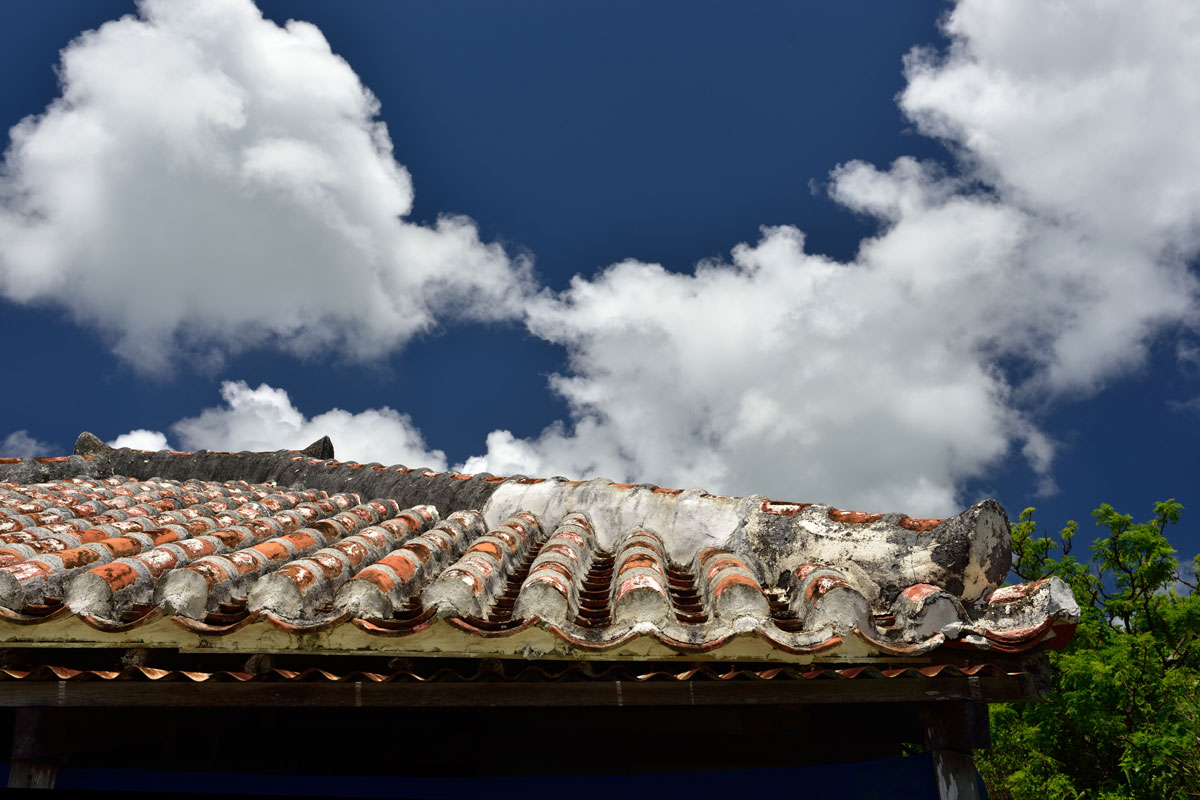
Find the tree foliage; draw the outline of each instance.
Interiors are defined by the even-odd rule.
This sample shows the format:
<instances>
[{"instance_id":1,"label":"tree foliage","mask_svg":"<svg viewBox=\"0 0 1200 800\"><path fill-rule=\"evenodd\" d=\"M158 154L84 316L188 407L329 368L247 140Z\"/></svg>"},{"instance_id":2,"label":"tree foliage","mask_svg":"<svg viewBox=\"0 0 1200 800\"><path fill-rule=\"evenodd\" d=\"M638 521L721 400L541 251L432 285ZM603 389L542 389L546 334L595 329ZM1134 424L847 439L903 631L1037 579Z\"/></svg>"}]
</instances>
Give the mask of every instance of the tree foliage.
<instances>
[{"instance_id":1,"label":"tree foliage","mask_svg":"<svg viewBox=\"0 0 1200 800\"><path fill-rule=\"evenodd\" d=\"M1200 798L1200 596L1195 591L1200 554L1181 567L1166 532L1179 522L1183 507L1172 499L1155 505L1153 518L1140 524L1106 504L1092 512L1102 532L1092 545L1089 561L1078 560L1073 552L1079 528L1070 521L1057 537L1038 537L1033 508L1026 509L1013 527L1014 572L1025 582L1056 575L1071 585L1083 615L1072 642L1063 651L1051 654L1054 676L1047 702L992 706L992 748L977 760L993 797L1020 800L1036 798Z\"/></svg>"}]
</instances>

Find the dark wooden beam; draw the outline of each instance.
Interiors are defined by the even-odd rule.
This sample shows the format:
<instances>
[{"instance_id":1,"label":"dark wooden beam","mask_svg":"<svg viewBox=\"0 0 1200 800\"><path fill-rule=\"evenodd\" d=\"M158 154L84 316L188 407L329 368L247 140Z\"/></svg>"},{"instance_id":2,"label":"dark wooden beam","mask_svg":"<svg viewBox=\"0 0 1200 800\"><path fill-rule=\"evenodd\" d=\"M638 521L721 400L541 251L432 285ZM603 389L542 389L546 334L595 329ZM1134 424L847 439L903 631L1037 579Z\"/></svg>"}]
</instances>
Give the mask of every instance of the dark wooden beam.
<instances>
[{"instance_id":1,"label":"dark wooden beam","mask_svg":"<svg viewBox=\"0 0 1200 800\"><path fill-rule=\"evenodd\" d=\"M56 732L47 719L48 712L40 709L27 707L18 709L15 716L13 731L13 743L7 788L50 789L55 787L58 768L57 760L49 750L54 750Z\"/></svg>"},{"instance_id":2,"label":"dark wooden beam","mask_svg":"<svg viewBox=\"0 0 1200 800\"><path fill-rule=\"evenodd\" d=\"M931 751L952 750L963 752L991 747L987 704L973 701L931 704L923 706L920 711L920 719L922 724L926 749Z\"/></svg>"},{"instance_id":3,"label":"dark wooden beam","mask_svg":"<svg viewBox=\"0 0 1200 800\"><path fill-rule=\"evenodd\" d=\"M889 704L709 706L705 707L515 707L332 708L260 707L118 708L110 707L33 709L44 718L44 733L27 755L62 769L140 769L262 774L393 775L485 775L489 776L623 774L755 769L864 761L900 757L903 742L921 742L921 728L914 704ZM480 742L469 748L436 746L461 740L464 731L480 731ZM313 749L312 736L346 745ZM19 709L0 709L10 731ZM357 743L394 742L385 753Z\"/></svg>"},{"instance_id":4,"label":"dark wooden beam","mask_svg":"<svg viewBox=\"0 0 1200 800\"><path fill-rule=\"evenodd\" d=\"M293 707L601 707L736 706L785 704L1006 702L1031 699L1033 690L1028 681L1016 676L983 678L949 677L931 678L781 680L775 681L643 681L503 682L290 682L254 681L239 683L212 680L198 683L187 681L0 681L0 707L246 707L287 705Z\"/></svg>"}]
</instances>

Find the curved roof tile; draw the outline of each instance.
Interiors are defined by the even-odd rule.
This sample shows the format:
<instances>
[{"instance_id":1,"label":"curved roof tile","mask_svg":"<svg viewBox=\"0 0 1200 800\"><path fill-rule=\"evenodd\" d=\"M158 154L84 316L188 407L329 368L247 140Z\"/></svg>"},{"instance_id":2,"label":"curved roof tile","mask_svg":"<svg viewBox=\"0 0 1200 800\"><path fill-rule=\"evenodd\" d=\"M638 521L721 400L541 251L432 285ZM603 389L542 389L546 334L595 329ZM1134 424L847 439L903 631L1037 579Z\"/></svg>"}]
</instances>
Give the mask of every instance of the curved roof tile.
<instances>
[{"instance_id":1,"label":"curved roof tile","mask_svg":"<svg viewBox=\"0 0 1200 800\"><path fill-rule=\"evenodd\" d=\"M1007 516L996 501L985 501L944 520L842 510L830 506L591 480L508 478L335 461L327 439L300 453L155 453L109 448L84 433L73 457L0 461L0 637L6 642L159 644L239 651L265 636L269 649L572 657L641 658L702 657L805 662L817 657L849 664L924 657L935 650L1015 652L1065 645L1080 614L1069 589L1058 579L999 589L1008 571L1011 545Z\"/></svg>"}]
</instances>

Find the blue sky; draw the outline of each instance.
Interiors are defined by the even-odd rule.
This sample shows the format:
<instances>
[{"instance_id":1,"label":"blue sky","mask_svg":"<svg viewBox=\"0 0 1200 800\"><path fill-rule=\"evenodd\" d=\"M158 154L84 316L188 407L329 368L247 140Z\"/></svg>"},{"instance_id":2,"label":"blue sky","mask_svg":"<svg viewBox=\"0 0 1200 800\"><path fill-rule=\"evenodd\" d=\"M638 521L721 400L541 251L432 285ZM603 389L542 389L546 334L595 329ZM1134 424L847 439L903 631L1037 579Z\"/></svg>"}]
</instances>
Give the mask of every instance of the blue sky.
<instances>
[{"instance_id":1,"label":"blue sky","mask_svg":"<svg viewBox=\"0 0 1200 800\"><path fill-rule=\"evenodd\" d=\"M1190 4L1162 2L1138 13L1100 3L1048 10L1037 2L774 4L357 3L259 2L221 1L212 14L159 2L59 53L81 33L138 10L130 3L5 4L0 10L0 121L8 128L57 106L10 133L0 189L0 328L7 347L6 450L65 453L81 429L121 443L221 448L298 446L328 431L343 457L491 471L591 475L937 516L994 495L1014 514L1032 503L1052 527L1107 501L1142 518L1157 498L1196 503L1200 402L1195 271L1199 234L1200 92L1189 83L1200 56L1200 24ZM1194 552L1200 541L1189 524L1178 543Z\"/></svg>"}]
</instances>

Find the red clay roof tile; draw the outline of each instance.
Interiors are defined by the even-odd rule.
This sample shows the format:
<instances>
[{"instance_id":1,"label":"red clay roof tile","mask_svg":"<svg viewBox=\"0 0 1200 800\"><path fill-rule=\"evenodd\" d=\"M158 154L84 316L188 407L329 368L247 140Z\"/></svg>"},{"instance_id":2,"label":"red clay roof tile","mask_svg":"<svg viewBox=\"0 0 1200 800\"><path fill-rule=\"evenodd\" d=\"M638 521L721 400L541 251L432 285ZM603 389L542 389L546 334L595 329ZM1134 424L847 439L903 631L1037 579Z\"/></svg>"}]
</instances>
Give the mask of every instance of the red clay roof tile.
<instances>
[{"instance_id":1,"label":"red clay roof tile","mask_svg":"<svg viewBox=\"0 0 1200 800\"><path fill-rule=\"evenodd\" d=\"M841 510L817 504L779 502L599 481L475 476L320 460L297 454L202 454L153 454L141 460L176 478L100 476L95 471L138 462L94 449L89 463L79 459L3 460L0 487L0 627L20 625L24 634L61 623L73 617L100 631L130 633L165 617L220 651L222 638L262 623L296 637L347 626L412 654L423 652L416 636L446 626L476 640L471 655L508 654L504 640L542 630L567 653L598 654L626 647L643 636L681 657L718 651L738 639L760 642L778 658L842 654L849 660L925 656L945 644L953 650L1009 652L1063 645L1079 611L1061 580L995 590L1008 565L987 562L978 538L992 551L1009 534L1002 510L984 503L946 521ZM947 566L934 557L894 573L879 567L908 546L952 543L968 562ZM211 469L215 459L246 481L209 481L187 471Z\"/></svg>"}]
</instances>

